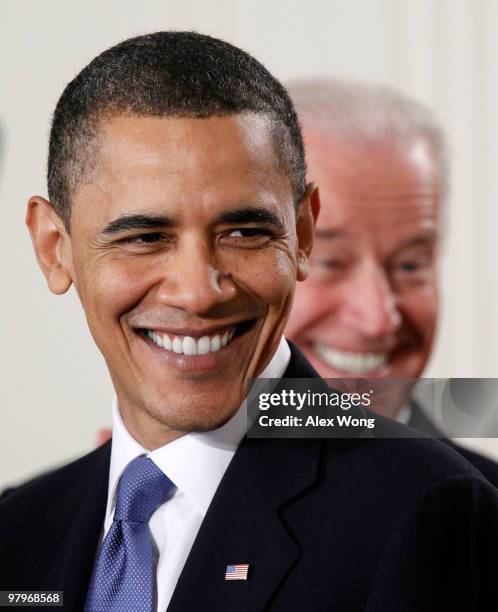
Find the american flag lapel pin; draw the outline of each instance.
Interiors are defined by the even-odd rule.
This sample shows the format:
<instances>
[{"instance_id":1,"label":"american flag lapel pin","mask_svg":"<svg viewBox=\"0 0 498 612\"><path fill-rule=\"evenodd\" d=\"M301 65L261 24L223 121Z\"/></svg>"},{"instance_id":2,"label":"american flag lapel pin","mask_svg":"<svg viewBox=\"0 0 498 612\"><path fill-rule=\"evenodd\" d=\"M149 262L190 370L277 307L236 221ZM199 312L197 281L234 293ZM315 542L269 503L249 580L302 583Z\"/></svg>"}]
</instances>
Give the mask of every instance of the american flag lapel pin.
<instances>
[{"instance_id":1,"label":"american flag lapel pin","mask_svg":"<svg viewBox=\"0 0 498 612\"><path fill-rule=\"evenodd\" d=\"M226 566L225 581L230 581L234 580L239 581L244 581L248 579L249 564L246 563L242 564L231 564Z\"/></svg>"}]
</instances>

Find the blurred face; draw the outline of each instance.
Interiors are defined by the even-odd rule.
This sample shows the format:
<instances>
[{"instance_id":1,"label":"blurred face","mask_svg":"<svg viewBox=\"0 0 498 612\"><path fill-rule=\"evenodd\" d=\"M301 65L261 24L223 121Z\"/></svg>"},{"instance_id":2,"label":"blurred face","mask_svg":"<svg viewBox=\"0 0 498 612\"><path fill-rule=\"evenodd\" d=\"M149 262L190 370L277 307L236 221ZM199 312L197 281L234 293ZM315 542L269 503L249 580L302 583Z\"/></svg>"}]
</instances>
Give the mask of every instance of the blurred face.
<instances>
[{"instance_id":1,"label":"blurred face","mask_svg":"<svg viewBox=\"0 0 498 612\"><path fill-rule=\"evenodd\" d=\"M154 448L185 431L216 429L233 415L243 398L247 378L257 375L270 360L280 340L293 297L295 280L305 278L313 231L309 199L305 196L297 221L289 179L279 171L270 135L263 118L241 115L225 118L193 119L117 117L103 125L96 172L93 181L78 188L73 200L70 237L63 235L63 261L81 299L93 337L105 357L128 430L148 448Z\"/></svg>"},{"instance_id":2,"label":"blurred face","mask_svg":"<svg viewBox=\"0 0 498 612\"><path fill-rule=\"evenodd\" d=\"M418 142L403 150L387 143L361 148L335 143L309 129L305 134L310 179L318 183L322 206L308 280L299 286L287 332L323 377L415 378L420 375L431 353L438 311L437 275L440 181L433 163L424 145Z\"/></svg>"}]
</instances>

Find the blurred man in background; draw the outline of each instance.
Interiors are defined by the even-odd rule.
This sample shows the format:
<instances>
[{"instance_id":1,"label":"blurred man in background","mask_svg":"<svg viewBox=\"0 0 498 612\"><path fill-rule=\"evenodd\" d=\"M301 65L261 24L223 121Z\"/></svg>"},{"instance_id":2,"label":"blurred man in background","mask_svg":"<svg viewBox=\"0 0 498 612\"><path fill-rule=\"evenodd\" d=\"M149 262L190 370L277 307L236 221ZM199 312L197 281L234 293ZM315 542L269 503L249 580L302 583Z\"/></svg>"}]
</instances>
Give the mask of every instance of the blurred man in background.
<instances>
[{"instance_id":1,"label":"blurred man in background","mask_svg":"<svg viewBox=\"0 0 498 612\"><path fill-rule=\"evenodd\" d=\"M439 302L438 275L448 184L448 168L444 136L429 111L421 105L386 87L336 80L298 81L289 87L303 130L308 166L308 178L319 185L322 205L308 280L297 288L293 309L286 331L323 378L416 379L420 377L431 355L437 323ZM410 396L411 384L392 384L390 398L377 406L378 411L431 435L441 435ZM480 455L457 447L460 452L483 472L489 480L498 486L498 465Z\"/></svg>"}]
</instances>

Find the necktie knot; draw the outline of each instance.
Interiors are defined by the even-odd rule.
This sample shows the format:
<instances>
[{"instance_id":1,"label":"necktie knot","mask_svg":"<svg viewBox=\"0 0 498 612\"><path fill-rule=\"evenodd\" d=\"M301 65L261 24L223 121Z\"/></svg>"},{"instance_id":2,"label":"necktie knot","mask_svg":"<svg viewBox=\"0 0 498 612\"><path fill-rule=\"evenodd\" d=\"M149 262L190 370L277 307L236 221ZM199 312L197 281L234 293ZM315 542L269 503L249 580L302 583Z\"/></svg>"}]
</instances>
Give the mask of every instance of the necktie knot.
<instances>
[{"instance_id":1,"label":"necktie knot","mask_svg":"<svg viewBox=\"0 0 498 612\"><path fill-rule=\"evenodd\" d=\"M119 481L114 520L141 522L147 522L158 507L165 502L170 492L174 489L174 485L160 469L150 459L143 456L139 456L129 463Z\"/></svg>"}]
</instances>

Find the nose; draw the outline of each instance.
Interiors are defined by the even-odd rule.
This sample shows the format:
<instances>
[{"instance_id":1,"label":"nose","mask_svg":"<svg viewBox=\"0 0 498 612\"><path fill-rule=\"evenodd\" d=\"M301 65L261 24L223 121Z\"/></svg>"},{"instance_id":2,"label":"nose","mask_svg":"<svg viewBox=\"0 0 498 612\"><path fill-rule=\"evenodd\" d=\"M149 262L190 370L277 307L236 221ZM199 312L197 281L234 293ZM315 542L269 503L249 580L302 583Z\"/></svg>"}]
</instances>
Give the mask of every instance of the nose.
<instances>
[{"instance_id":1,"label":"nose","mask_svg":"<svg viewBox=\"0 0 498 612\"><path fill-rule=\"evenodd\" d=\"M365 337L374 339L384 337L395 332L400 326L402 319L398 306L396 296L382 267L374 264L363 266L343 289L345 293L342 305L342 323L356 330Z\"/></svg>"},{"instance_id":2,"label":"nose","mask_svg":"<svg viewBox=\"0 0 498 612\"><path fill-rule=\"evenodd\" d=\"M169 306L181 309L191 314L200 316L208 313L218 306L233 299L237 293L237 287L229 273L219 270L214 253L210 245L199 240L191 240L176 251L173 256L169 257L164 269L163 276L157 288L157 298L159 302Z\"/></svg>"}]
</instances>

